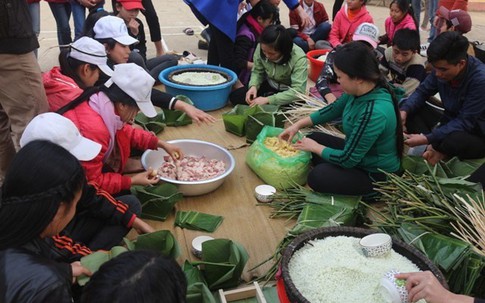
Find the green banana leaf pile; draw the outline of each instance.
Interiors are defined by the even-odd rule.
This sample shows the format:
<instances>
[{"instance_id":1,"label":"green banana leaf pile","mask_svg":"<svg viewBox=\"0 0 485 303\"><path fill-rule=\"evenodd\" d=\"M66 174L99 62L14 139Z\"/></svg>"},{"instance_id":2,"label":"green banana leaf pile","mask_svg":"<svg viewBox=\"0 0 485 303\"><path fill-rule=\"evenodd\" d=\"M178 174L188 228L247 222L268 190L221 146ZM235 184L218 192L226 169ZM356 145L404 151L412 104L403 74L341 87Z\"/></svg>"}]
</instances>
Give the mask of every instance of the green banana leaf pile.
<instances>
[{"instance_id":1,"label":"green banana leaf pile","mask_svg":"<svg viewBox=\"0 0 485 303\"><path fill-rule=\"evenodd\" d=\"M178 226L182 228L185 228L193 230L200 230L210 232L214 232L223 221L223 216L217 216L203 213L194 211L179 211L176 213L176 217L174 225Z\"/></svg>"},{"instance_id":2,"label":"green banana leaf pile","mask_svg":"<svg viewBox=\"0 0 485 303\"><path fill-rule=\"evenodd\" d=\"M163 183L155 186L149 186L145 187L141 186L132 186L131 190L132 194L136 195L140 201L142 206L142 212L141 217L148 219L161 221L165 221L177 202L183 199L183 195L180 193L175 185L167 183Z\"/></svg>"},{"instance_id":3,"label":"green banana leaf pile","mask_svg":"<svg viewBox=\"0 0 485 303\"><path fill-rule=\"evenodd\" d=\"M413 245L421 251L441 269L447 278L450 288L453 292L472 295L485 296L485 290L482 286L485 264L485 258L474 251L470 245L455 237L456 231L453 226L458 222L470 222L463 204L458 198L462 198L470 204L470 199L477 201L483 201L479 205L485 206L483 199L483 191L481 185L466 181L465 178L483 163L483 159L462 161L455 158L431 167L420 157L404 157L403 166L406 170L402 176L389 174L387 181L376 183L377 189L381 194L381 202L385 203L387 207L383 210L378 210L370 205L366 206L376 214L372 227L380 229L408 243Z\"/></svg>"},{"instance_id":4,"label":"green banana leaf pile","mask_svg":"<svg viewBox=\"0 0 485 303\"><path fill-rule=\"evenodd\" d=\"M186 261L183 267L188 283L187 302L192 303L216 303L215 299L211 292L222 288L223 289L235 287L240 285L241 275L249 257L244 247L233 241L226 239L214 239L202 243L202 261L194 262L191 263Z\"/></svg>"}]
</instances>

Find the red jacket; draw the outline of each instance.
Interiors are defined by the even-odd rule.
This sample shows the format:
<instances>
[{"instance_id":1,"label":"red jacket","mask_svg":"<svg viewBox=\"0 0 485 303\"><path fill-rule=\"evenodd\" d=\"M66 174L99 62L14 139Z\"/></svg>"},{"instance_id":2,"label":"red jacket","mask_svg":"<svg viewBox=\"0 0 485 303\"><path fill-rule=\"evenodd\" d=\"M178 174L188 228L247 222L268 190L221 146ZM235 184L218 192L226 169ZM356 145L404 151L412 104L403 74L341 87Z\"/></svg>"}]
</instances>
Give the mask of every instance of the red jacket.
<instances>
[{"instance_id":1,"label":"red jacket","mask_svg":"<svg viewBox=\"0 0 485 303\"><path fill-rule=\"evenodd\" d=\"M319 2L315 1L314 2L313 15L315 22L315 26L319 26L318 25L329 20L328 16L323 4ZM290 23L291 27L298 26L298 36L305 40L309 39L307 35L302 32L304 28L301 25L301 19L296 10L292 10L289 14ZM299 5L303 6L303 0L301 0Z\"/></svg>"},{"instance_id":2,"label":"red jacket","mask_svg":"<svg viewBox=\"0 0 485 303\"><path fill-rule=\"evenodd\" d=\"M367 10L365 4L355 18L351 22L348 18L347 11L347 6L348 5L344 4L337 14L332 25L332 28L328 39L332 46L335 47L341 44L346 43L352 41L352 37L358 26L364 22L373 23L373 18Z\"/></svg>"},{"instance_id":3,"label":"red jacket","mask_svg":"<svg viewBox=\"0 0 485 303\"><path fill-rule=\"evenodd\" d=\"M119 162L117 171L108 171L104 162L104 158L108 148L110 137L109 132L101 116L89 106L88 102L84 102L75 108L65 113L64 116L70 119L76 125L83 136L101 144L102 146L100 153L91 161L80 161L85 170L88 180L96 182L101 188L111 194L116 194L123 190L129 190L131 186L131 178L122 174L123 169L129 157L132 148L143 150L150 149L156 149L158 144L158 138L150 132L138 129L134 129L131 125L125 124L116 134L116 148L119 153ZM56 110L76 98L82 91L71 78L61 74L59 68L56 67L43 75L43 79L47 97L51 110Z\"/></svg>"},{"instance_id":4,"label":"red jacket","mask_svg":"<svg viewBox=\"0 0 485 303\"><path fill-rule=\"evenodd\" d=\"M385 21L385 26L386 34L389 40L388 45L391 45L395 32L401 29L407 28L413 30L417 30L416 25L412 16L408 13L407 13L405 17L398 23L397 24L393 23L391 17L388 17Z\"/></svg>"}]
</instances>

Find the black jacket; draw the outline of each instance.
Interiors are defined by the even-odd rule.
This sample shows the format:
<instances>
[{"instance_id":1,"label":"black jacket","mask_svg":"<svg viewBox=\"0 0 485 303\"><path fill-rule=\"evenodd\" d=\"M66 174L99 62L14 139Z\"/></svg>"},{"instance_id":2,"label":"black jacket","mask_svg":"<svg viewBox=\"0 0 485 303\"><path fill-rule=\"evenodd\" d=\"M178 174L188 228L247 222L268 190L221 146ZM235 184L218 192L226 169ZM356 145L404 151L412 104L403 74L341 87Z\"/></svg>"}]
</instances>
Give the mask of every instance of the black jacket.
<instances>
[{"instance_id":1,"label":"black jacket","mask_svg":"<svg viewBox=\"0 0 485 303\"><path fill-rule=\"evenodd\" d=\"M10 248L0 252L0 302L5 303L10 303L27 302L31 303L46 302L54 302L59 303L72 302L71 287L71 281L72 273L70 265L65 263L58 263L48 258L49 248L43 240L37 239L27 244L20 248Z\"/></svg>"},{"instance_id":2,"label":"black jacket","mask_svg":"<svg viewBox=\"0 0 485 303\"><path fill-rule=\"evenodd\" d=\"M31 19L26 0L18 1L20 0L0 0L0 54L23 54L28 53L39 47L38 41L33 31Z\"/></svg>"}]
</instances>

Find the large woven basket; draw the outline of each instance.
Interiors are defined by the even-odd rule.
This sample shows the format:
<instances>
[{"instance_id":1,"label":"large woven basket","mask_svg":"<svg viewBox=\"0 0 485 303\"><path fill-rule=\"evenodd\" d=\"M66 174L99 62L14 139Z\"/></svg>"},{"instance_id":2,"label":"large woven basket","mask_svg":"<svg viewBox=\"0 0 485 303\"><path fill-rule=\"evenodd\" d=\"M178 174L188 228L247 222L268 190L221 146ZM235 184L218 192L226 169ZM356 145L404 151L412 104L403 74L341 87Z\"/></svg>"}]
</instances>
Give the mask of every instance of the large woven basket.
<instances>
[{"instance_id":1,"label":"large woven basket","mask_svg":"<svg viewBox=\"0 0 485 303\"><path fill-rule=\"evenodd\" d=\"M381 231L368 229L351 227L324 227L307 232L297 237L288 245L283 254L281 265L283 278L287 296L290 302L306 303L309 302L299 291L295 286L291 279L289 272L289 262L295 252L305 245L308 241L316 239L323 239L327 237L346 236L361 238L367 235L380 232ZM397 252L410 260L419 268L424 271L429 270L435 275L444 287L448 288L448 286L443 275L437 267L425 256L415 248L399 240L393 239L393 249Z\"/></svg>"}]
</instances>

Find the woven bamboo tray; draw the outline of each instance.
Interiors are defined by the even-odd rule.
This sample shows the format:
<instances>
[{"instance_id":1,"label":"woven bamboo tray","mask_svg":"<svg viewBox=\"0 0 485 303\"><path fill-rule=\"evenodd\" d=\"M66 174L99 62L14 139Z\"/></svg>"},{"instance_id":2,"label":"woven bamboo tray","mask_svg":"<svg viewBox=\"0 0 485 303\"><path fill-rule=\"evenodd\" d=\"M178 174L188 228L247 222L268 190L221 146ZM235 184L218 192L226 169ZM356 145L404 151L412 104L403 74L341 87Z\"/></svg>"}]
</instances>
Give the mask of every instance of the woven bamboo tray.
<instances>
[{"instance_id":1,"label":"woven bamboo tray","mask_svg":"<svg viewBox=\"0 0 485 303\"><path fill-rule=\"evenodd\" d=\"M281 264L282 274L287 295L291 302L306 303L310 303L299 291L292 282L289 272L289 262L295 252L305 245L309 241L315 239L323 239L327 237L346 236L361 238L367 235L380 232L381 231L368 229L352 227L324 227L307 232L299 236L292 241L284 251ZM443 275L440 271L428 258L415 248L402 241L392 238L393 244L392 249L410 260L419 268L424 271L429 270L435 275L444 287L449 288Z\"/></svg>"}]
</instances>

